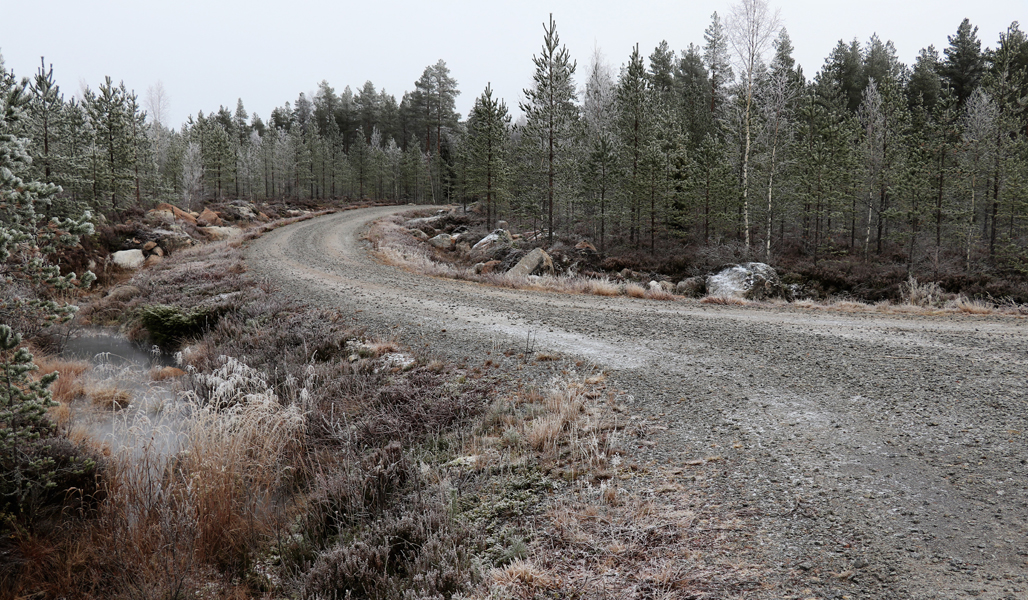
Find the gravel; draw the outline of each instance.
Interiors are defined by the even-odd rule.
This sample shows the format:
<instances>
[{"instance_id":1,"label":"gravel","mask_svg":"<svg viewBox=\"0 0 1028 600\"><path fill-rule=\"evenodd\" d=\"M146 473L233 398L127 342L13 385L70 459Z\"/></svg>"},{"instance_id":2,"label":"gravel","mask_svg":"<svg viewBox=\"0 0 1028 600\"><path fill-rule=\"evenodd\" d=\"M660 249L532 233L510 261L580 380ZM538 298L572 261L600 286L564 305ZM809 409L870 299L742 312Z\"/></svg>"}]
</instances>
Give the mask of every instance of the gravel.
<instances>
[{"instance_id":1,"label":"gravel","mask_svg":"<svg viewBox=\"0 0 1028 600\"><path fill-rule=\"evenodd\" d=\"M532 377L577 362L604 369L641 422L656 423L643 443L629 449L631 461L670 467L713 456L720 457L704 484L709 501L747 515L746 532L770 570L776 597L784 590L799 597L850 598L1028 598L1028 450L1026 446L1028 327L1024 318L853 314L786 307L756 308L533 292L423 277L374 261L361 234L372 220L407 208L381 207L335 214L278 229L251 243L246 253L249 269L300 300L353 313L354 322L374 333L456 362L478 366L488 355L518 377ZM501 352L558 352L568 360L529 368Z\"/></svg>"}]
</instances>

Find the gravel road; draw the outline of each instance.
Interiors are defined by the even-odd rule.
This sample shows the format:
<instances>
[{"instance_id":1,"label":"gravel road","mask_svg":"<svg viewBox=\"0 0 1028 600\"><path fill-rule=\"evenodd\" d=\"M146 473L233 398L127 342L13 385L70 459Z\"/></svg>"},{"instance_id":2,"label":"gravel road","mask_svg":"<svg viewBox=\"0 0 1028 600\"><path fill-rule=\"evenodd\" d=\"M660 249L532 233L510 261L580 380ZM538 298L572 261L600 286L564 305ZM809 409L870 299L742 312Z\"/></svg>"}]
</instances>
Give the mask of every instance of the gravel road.
<instances>
[{"instance_id":1,"label":"gravel road","mask_svg":"<svg viewBox=\"0 0 1028 600\"><path fill-rule=\"evenodd\" d=\"M526 347L554 352L604 368L612 382L632 398L630 409L641 422L654 424L648 442L628 450L639 463L674 466L714 455L721 457L707 489L713 501L748 515L753 541L784 589L795 589L797 596L868 598L1028 598L1028 392L1028 327L1024 318L852 314L807 309L726 307L687 301L666 302L520 291L419 276L375 262L361 236L370 221L408 207L379 207L335 214L278 229L251 243L246 256L251 271L303 301L354 312L357 324L411 346L426 346L448 359L479 365L488 350Z\"/></svg>"}]
</instances>

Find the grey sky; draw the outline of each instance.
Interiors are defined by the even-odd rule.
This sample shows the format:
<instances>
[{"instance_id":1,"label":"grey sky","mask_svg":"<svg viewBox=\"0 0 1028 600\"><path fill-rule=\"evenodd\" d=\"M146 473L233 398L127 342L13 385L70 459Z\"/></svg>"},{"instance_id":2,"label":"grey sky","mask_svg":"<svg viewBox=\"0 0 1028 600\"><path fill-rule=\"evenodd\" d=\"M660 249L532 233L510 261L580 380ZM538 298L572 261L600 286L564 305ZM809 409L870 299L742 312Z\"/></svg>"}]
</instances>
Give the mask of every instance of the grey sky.
<instances>
[{"instance_id":1,"label":"grey sky","mask_svg":"<svg viewBox=\"0 0 1028 600\"><path fill-rule=\"evenodd\" d=\"M232 109L240 97L248 110L267 118L273 108L313 90L323 78L339 91L349 84L355 90L368 80L400 98L428 65L445 59L462 92L456 108L465 115L488 81L514 112L534 69L530 58L540 49L544 22L552 11L561 38L579 64L579 85L596 46L615 69L626 60L635 42L647 57L663 38L678 52L692 43L699 45L714 10L725 18L730 2L570 0L523 0L515 4L483 1L424 2L386 0L354 2L294 0L288 2L180 0L176 2L3 0L0 46L7 67L21 77L35 73L41 56L54 66L55 77L66 95L78 95L82 86L97 87L108 74L145 98L146 89L160 80L170 97L169 123L176 127L197 110L212 111L222 104ZM920 48L934 44L940 52L965 16L977 27L984 46L994 46L1001 31L1028 16L1026 0L864 0L845 2L817 0L782 0L776 3L795 48L794 55L810 79L839 39L865 41L874 33L895 43L901 62L912 64Z\"/></svg>"}]
</instances>

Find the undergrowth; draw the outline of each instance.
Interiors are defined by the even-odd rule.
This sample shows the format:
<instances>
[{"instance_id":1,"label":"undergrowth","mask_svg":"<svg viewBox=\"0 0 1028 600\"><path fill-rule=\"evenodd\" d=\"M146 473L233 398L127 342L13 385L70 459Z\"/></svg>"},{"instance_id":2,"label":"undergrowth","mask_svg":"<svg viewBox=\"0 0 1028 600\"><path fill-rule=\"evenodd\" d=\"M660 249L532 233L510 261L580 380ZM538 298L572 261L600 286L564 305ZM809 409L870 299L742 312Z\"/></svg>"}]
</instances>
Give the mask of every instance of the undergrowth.
<instances>
[{"instance_id":1,"label":"undergrowth","mask_svg":"<svg viewBox=\"0 0 1028 600\"><path fill-rule=\"evenodd\" d=\"M75 423L74 402L92 402L114 410L128 403L126 390L97 386L77 377L86 367L53 361L43 367L70 374L56 390L59 404L51 411L62 435L92 448L99 460L95 484L78 486L85 498L67 502L64 512L42 516L29 527L10 528L0 548L0 596L53 598L260 597L270 594L314 598L448 598L471 589L481 578L479 535L452 515L448 487L418 458L430 453L436 462L449 460L445 442L470 426L484 403L485 389L447 368L416 361L407 368L382 368L397 344L377 344L349 325L353 316L292 304L269 285L255 283L247 276L238 242L225 242L184 250L125 283L136 288L131 294L109 297L83 313L95 322L121 322L135 339L156 342L175 352L183 373L171 372L182 390L180 400L115 420L117 442L97 440ZM219 319L186 319L179 329L168 329L169 316L217 314Z\"/></svg>"}]
</instances>

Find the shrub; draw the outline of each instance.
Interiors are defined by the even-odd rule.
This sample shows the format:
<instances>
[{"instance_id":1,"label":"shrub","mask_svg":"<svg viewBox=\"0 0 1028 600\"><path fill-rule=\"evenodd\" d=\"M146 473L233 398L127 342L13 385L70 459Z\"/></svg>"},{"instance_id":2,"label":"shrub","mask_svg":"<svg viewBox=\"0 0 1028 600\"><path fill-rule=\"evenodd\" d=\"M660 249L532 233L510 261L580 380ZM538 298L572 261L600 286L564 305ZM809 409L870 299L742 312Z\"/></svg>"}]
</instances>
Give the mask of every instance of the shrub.
<instances>
[{"instance_id":1,"label":"shrub","mask_svg":"<svg viewBox=\"0 0 1028 600\"><path fill-rule=\"evenodd\" d=\"M143 309L140 315L140 320L149 333L154 342L161 346L166 346L179 343L187 338L198 335L216 323L219 316L217 311L198 310L194 311L187 311L177 307L165 305L152 305Z\"/></svg>"},{"instance_id":2,"label":"shrub","mask_svg":"<svg viewBox=\"0 0 1028 600\"><path fill-rule=\"evenodd\" d=\"M359 531L353 540L340 543L320 555L303 579L302 594L304 598L346 598L374 600L429 598L450 598L476 581L478 576L473 569L467 533L451 520L442 504L411 499L412 506L403 512L392 512Z\"/></svg>"},{"instance_id":3,"label":"shrub","mask_svg":"<svg viewBox=\"0 0 1028 600\"><path fill-rule=\"evenodd\" d=\"M901 296L907 304L914 306L927 307L936 306L940 304L944 292L938 282L919 283L917 279L911 275L906 282L900 284L900 292Z\"/></svg>"}]
</instances>

